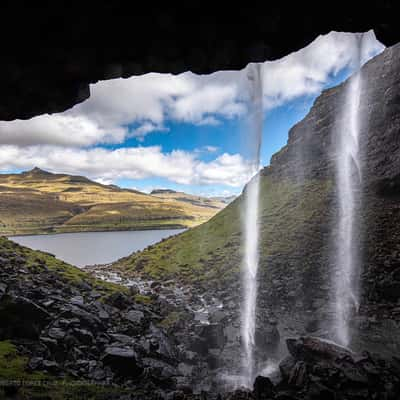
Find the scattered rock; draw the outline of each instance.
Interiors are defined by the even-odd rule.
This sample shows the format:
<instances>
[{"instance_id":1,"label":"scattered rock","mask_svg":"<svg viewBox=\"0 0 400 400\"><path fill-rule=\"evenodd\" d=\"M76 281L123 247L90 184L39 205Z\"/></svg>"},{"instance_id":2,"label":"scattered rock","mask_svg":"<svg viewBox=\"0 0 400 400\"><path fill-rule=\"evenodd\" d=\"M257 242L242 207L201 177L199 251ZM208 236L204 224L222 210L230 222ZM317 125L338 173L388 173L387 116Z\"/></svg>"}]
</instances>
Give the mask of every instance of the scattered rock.
<instances>
[{"instance_id":1,"label":"scattered rock","mask_svg":"<svg viewBox=\"0 0 400 400\"><path fill-rule=\"evenodd\" d=\"M135 324L139 325L143 322L144 318L144 314L142 311L134 310L129 310L125 316L126 319Z\"/></svg>"},{"instance_id":2,"label":"scattered rock","mask_svg":"<svg viewBox=\"0 0 400 400\"><path fill-rule=\"evenodd\" d=\"M119 375L126 377L131 377L133 378L139 376L143 369L139 366L136 353L131 349L120 347L107 347L102 358L103 363L111 368L113 372Z\"/></svg>"}]
</instances>

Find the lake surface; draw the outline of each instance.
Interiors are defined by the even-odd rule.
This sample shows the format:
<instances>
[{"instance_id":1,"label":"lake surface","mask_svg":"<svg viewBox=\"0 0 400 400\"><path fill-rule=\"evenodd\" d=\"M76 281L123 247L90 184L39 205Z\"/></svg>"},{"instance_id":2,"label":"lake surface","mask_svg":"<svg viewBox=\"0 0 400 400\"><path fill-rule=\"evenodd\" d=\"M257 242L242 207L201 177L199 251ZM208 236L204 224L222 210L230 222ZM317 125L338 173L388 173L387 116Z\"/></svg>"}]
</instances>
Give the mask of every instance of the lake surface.
<instances>
[{"instance_id":1,"label":"lake surface","mask_svg":"<svg viewBox=\"0 0 400 400\"><path fill-rule=\"evenodd\" d=\"M157 242L167 237L183 232L185 229L172 229L168 230L156 230L134 231L112 232L90 232L47 235L18 236L10 237L10 239L22 245L37 250L45 251L55 255L57 258L74 265L81 267L88 265L110 263Z\"/></svg>"}]
</instances>

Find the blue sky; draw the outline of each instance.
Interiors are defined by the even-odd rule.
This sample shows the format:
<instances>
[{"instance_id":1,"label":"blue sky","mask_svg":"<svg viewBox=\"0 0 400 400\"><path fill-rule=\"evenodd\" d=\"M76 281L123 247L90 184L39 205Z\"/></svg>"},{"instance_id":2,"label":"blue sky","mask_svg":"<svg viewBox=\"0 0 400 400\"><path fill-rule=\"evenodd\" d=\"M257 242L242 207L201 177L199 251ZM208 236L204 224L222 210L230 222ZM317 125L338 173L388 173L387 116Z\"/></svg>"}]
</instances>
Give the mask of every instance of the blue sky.
<instances>
[{"instance_id":1,"label":"blue sky","mask_svg":"<svg viewBox=\"0 0 400 400\"><path fill-rule=\"evenodd\" d=\"M222 195L237 194L255 171L251 156L256 141L249 123L255 94L261 87L264 118L261 153L261 165L268 165L271 155L286 144L289 129L306 115L316 98L324 88L340 83L361 63L384 49L371 31L363 35L361 42L358 35L333 32L317 39L307 47L278 61L249 66L241 71L222 71L209 75L198 76L189 72L180 75L156 74L100 82L91 86L91 97L86 101L61 114L39 116L26 121L0 122L0 172L21 171L37 166L50 171L84 175L101 182L149 191L155 188L167 188L205 195ZM257 76L259 87L251 76Z\"/></svg>"}]
</instances>

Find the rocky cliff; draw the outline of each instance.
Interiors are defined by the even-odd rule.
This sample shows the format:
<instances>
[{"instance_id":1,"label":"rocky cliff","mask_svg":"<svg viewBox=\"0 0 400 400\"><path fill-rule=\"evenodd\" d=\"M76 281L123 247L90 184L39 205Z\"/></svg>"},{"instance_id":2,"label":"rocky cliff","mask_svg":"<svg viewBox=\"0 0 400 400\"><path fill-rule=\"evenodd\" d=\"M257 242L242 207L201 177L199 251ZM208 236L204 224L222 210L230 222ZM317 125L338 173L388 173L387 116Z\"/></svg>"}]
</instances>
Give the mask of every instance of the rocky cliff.
<instances>
[{"instance_id":1,"label":"rocky cliff","mask_svg":"<svg viewBox=\"0 0 400 400\"><path fill-rule=\"evenodd\" d=\"M276 329L280 332L281 339L290 335L308 333L328 337L332 315L330 303L332 292L331 278L335 271L335 240L337 233L338 207L335 164L342 111L349 80L338 86L325 90L317 99L307 116L290 130L288 144L272 157L271 164L261 171L261 231L258 318L259 347L279 350ZM400 320L400 239L398 228L400 221L399 205L400 193L400 44L386 50L362 67L363 81L360 106L361 124L360 140L362 172L362 197L356 213L360 233L361 273L361 308L352 321L354 336L353 348L365 347L388 354L400 352L399 324ZM243 200L241 196L207 223L122 260L114 265L115 269L128 276L145 276L158 279L172 278L212 290L221 300L227 313L222 321L228 345L240 346L238 337L239 327L238 314L231 310L239 310L240 294L240 266L242 254L242 237L241 224ZM232 350L222 350L222 362L232 363ZM230 354L224 361L224 353Z\"/></svg>"}]
</instances>

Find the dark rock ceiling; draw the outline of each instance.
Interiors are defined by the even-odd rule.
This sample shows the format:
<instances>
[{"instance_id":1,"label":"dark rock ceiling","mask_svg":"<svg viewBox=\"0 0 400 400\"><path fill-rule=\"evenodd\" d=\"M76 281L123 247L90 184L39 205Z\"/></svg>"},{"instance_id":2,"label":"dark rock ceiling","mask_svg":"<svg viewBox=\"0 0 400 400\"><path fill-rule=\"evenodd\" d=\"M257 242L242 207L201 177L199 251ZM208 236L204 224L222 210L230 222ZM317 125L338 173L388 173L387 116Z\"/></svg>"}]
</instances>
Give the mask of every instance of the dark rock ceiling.
<instances>
[{"instance_id":1,"label":"dark rock ceiling","mask_svg":"<svg viewBox=\"0 0 400 400\"><path fill-rule=\"evenodd\" d=\"M138 2L117 0L79 1L3 1L0 5L2 47L0 67L0 120L24 119L43 113L61 112L86 99L89 95L89 84L99 80L131 76L153 71L177 73L190 70L196 73L207 73L224 69L242 69L247 63L280 58L307 45L319 35L334 30L338 31L357 32L374 29L379 40L387 46L400 41L400 31L398 22L399 8L396 1L344 2L296 2L283 0L276 2L246 2L244 6L233 6L219 9L199 1L172 4L165 2L163 6L155 7L153 2L147 2L147 9L138 8Z\"/></svg>"}]
</instances>

